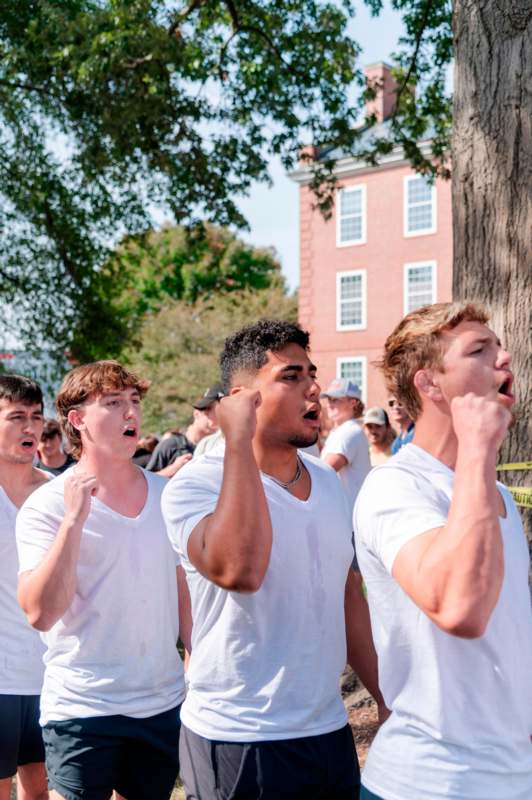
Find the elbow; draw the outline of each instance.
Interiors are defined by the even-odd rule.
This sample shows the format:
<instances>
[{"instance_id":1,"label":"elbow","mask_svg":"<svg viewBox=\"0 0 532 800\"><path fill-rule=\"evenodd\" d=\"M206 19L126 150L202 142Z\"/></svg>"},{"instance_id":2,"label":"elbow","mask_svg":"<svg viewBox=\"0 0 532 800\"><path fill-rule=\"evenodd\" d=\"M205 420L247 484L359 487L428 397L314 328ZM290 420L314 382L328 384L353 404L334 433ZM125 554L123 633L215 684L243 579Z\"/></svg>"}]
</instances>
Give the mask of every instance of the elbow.
<instances>
[{"instance_id":1,"label":"elbow","mask_svg":"<svg viewBox=\"0 0 532 800\"><path fill-rule=\"evenodd\" d=\"M489 615L475 613L455 615L449 614L440 616L435 621L439 628L450 635L460 638L467 639L477 639L482 637L485 633L489 620Z\"/></svg>"},{"instance_id":2,"label":"elbow","mask_svg":"<svg viewBox=\"0 0 532 800\"><path fill-rule=\"evenodd\" d=\"M243 570L239 572L233 572L220 575L214 582L226 590L241 593L256 593L261 587L264 579L264 575L252 570Z\"/></svg>"},{"instance_id":3,"label":"elbow","mask_svg":"<svg viewBox=\"0 0 532 800\"><path fill-rule=\"evenodd\" d=\"M43 613L38 609L30 609L32 610L25 611L26 617L31 627L40 632L48 632L53 626L56 620L51 619L50 616Z\"/></svg>"}]
</instances>

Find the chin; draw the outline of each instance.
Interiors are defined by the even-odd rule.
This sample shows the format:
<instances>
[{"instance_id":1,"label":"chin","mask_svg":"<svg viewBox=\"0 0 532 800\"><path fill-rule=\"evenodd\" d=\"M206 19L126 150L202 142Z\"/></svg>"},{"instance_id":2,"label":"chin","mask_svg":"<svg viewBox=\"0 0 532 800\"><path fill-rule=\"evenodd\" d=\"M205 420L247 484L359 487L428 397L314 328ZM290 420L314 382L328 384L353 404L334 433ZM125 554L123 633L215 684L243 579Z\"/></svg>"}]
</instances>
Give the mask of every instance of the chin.
<instances>
[{"instance_id":1,"label":"chin","mask_svg":"<svg viewBox=\"0 0 532 800\"><path fill-rule=\"evenodd\" d=\"M290 439L288 443L292 446L296 448L302 448L309 447L315 444L318 441L319 433L317 430L313 432L306 435L301 434L295 435Z\"/></svg>"}]
</instances>

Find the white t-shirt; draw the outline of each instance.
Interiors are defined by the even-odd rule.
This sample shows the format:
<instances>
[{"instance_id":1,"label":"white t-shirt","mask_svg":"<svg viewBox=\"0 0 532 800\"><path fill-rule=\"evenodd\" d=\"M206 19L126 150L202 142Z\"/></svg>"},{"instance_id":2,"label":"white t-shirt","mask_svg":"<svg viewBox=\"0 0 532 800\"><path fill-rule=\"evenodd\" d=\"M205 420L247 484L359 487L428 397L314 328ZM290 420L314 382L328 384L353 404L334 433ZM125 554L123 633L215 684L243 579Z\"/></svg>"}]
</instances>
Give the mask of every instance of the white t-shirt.
<instances>
[{"instance_id":1,"label":"white t-shirt","mask_svg":"<svg viewBox=\"0 0 532 800\"><path fill-rule=\"evenodd\" d=\"M120 714L140 718L156 715L179 705L184 695L183 667L176 649L178 634L178 604L176 580L176 558L168 541L160 507L160 498L166 479L143 470L149 488L144 510L135 518L124 517L97 499L92 497L91 510L83 529L77 573L78 585L72 605L64 615L43 637L47 647L44 682L41 697L41 722ZM36 568L53 542L64 516L64 480L72 470L68 470L34 492L22 506L17 519L17 542L21 572Z\"/></svg>"},{"instance_id":2,"label":"white t-shirt","mask_svg":"<svg viewBox=\"0 0 532 800\"><path fill-rule=\"evenodd\" d=\"M11 501L1 486L0 488L0 694L36 695L40 693L43 679L44 667L43 662L44 646L37 631L31 627L17 601L17 584L18 562L15 533L15 522L18 509Z\"/></svg>"},{"instance_id":3,"label":"white t-shirt","mask_svg":"<svg viewBox=\"0 0 532 800\"><path fill-rule=\"evenodd\" d=\"M380 688L392 715L378 733L369 752L363 776L364 786L385 800L530 800L532 796L532 618L528 582L529 553L519 514L507 489L498 484L508 515L500 520L504 549L505 575L500 596L483 637L467 640L443 632L410 599L391 575L394 560L402 546L416 536L446 524L452 496L454 472L421 448L409 443L385 464L372 470L359 495L354 514L357 557L367 587L375 645L379 660Z\"/></svg>"},{"instance_id":4,"label":"white t-shirt","mask_svg":"<svg viewBox=\"0 0 532 800\"><path fill-rule=\"evenodd\" d=\"M344 456L348 462L337 473L346 495L351 509L352 509L363 481L371 469L368 441L361 426L355 419L350 419L331 431L320 454L323 460L327 454L338 454Z\"/></svg>"},{"instance_id":5,"label":"white t-shirt","mask_svg":"<svg viewBox=\"0 0 532 800\"><path fill-rule=\"evenodd\" d=\"M316 735L337 730L346 724L346 713L339 693L339 678L346 662L344 595L346 579L353 556L351 528L346 502L333 470L311 456L302 455L313 485L308 501L300 501L263 474L262 479L273 527L273 542L269 566L259 591L249 594L224 590L201 575L190 562L187 551L188 537L202 518L216 510L223 476L223 456L208 454L183 466L163 492L163 510L170 538L186 572L192 603L192 653L188 674L188 691L180 719L191 730L207 739L243 742L286 739Z\"/></svg>"}]
</instances>

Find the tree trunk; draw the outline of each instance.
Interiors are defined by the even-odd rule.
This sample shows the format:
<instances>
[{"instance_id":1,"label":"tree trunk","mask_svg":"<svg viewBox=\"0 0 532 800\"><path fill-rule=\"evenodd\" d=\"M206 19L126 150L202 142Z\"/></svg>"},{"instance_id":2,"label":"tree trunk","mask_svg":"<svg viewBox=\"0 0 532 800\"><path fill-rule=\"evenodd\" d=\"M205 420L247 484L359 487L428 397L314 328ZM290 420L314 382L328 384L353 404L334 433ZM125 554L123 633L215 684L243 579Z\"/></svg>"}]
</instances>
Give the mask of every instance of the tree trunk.
<instances>
[{"instance_id":1,"label":"tree trunk","mask_svg":"<svg viewBox=\"0 0 532 800\"><path fill-rule=\"evenodd\" d=\"M532 461L532 430L531 421L532 387L531 375L532 289L532 0L454 0L454 37L455 57L452 168L454 262L453 269L453 294L455 299L481 302L491 311L491 325L512 355L518 418L503 447L500 457L500 463ZM501 480L511 486L532 486L532 471L509 471L500 473ZM532 537L532 509L520 507L529 541Z\"/></svg>"}]
</instances>

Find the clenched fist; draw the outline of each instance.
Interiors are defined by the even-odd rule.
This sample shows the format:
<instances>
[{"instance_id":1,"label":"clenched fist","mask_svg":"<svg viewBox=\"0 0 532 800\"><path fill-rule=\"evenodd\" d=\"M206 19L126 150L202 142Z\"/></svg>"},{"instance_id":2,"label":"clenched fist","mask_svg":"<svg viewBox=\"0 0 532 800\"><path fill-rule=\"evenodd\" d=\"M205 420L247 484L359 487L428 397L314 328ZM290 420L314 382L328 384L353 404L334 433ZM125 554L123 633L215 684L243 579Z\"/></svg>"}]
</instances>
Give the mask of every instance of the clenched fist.
<instances>
[{"instance_id":1,"label":"clenched fist","mask_svg":"<svg viewBox=\"0 0 532 800\"><path fill-rule=\"evenodd\" d=\"M65 517L69 517L72 522L79 524L83 524L86 520L90 511L91 501L91 497L96 494L98 487L97 479L93 476L80 472L75 472L65 479L64 488Z\"/></svg>"},{"instance_id":2,"label":"clenched fist","mask_svg":"<svg viewBox=\"0 0 532 800\"><path fill-rule=\"evenodd\" d=\"M217 418L221 429L227 442L249 441L253 438L256 428L256 411L261 403L260 392L243 388L236 393L221 399L219 403Z\"/></svg>"},{"instance_id":3,"label":"clenched fist","mask_svg":"<svg viewBox=\"0 0 532 800\"><path fill-rule=\"evenodd\" d=\"M471 392L461 397L454 397L451 403L451 411L454 430L460 445L470 446L474 448L483 447L490 450L498 450L505 437L512 419L511 412L494 398L477 396Z\"/></svg>"}]
</instances>

